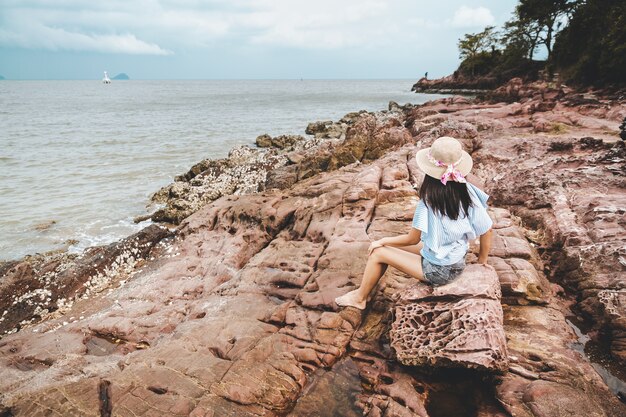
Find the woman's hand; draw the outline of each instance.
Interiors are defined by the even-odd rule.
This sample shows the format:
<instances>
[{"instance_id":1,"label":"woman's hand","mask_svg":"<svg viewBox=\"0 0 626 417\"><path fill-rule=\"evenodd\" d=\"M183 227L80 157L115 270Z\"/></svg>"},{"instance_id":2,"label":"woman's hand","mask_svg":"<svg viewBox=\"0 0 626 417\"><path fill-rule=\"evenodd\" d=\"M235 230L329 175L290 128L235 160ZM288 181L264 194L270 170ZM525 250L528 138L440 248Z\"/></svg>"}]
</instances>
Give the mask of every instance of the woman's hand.
<instances>
[{"instance_id":1,"label":"woman's hand","mask_svg":"<svg viewBox=\"0 0 626 417\"><path fill-rule=\"evenodd\" d=\"M380 241L382 240L376 240L370 244L368 251L368 256L371 255L372 252L375 248L384 246L384 244Z\"/></svg>"}]
</instances>

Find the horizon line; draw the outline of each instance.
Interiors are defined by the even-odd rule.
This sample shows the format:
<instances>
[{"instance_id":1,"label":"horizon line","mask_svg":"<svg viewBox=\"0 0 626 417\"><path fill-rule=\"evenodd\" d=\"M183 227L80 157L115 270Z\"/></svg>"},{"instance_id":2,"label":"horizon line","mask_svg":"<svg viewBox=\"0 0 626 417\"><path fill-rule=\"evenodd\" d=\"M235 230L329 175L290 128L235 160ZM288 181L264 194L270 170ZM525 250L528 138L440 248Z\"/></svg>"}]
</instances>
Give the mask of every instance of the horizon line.
<instances>
[{"instance_id":1,"label":"horizon line","mask_svg":"<svg viewBox=\"0 0 626 417\"><path fill-rule=\"evenodd\" d=\"M268 81L303 80L313 81L336 80L342 81L365 80L413 80L418 79L421 77L409 78L310 78L299 77L295 78L133 78L117 80L110 79L113 81ZM101 78L22 78L24 79L9 78L5 78L0 81L101 81Z\"/></svg>"}]
</instances>

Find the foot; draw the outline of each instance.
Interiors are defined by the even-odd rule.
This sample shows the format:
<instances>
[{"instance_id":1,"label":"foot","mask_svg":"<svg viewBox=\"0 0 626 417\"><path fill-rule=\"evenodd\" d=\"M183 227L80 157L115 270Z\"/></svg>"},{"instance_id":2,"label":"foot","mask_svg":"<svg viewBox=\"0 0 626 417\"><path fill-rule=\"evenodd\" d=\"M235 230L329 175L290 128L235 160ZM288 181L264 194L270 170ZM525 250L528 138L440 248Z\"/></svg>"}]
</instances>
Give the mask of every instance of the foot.
<instances>
[{"instance_id":1,"label":"foot","mask_svg":"<svg viewBox=\"0 0 626 417\"><path fill-rule=\"evenodd\" d=\"M349 292L343 295L336 298L335 299L336 304L340 306L351 306L360 309L364 309L367 301L361 299L358 293L358 289Z\"/></svg>"}]
</instances>

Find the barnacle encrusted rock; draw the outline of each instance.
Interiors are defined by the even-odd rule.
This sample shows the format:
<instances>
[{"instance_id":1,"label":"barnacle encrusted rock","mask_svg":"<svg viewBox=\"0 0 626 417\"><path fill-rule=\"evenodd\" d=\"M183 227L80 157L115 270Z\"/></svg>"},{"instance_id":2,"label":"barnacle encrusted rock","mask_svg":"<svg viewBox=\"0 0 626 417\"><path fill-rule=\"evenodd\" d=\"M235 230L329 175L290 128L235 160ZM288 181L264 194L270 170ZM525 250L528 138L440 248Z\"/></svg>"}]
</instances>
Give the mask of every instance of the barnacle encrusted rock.
<instances>
[{"instance_id":1,"label":"barnacle encrusted rock","mask_svg":"<svg viewBox=\"0 0 626 417\"><path fill-rule=\"evenodd\" d=\"M0 336L17 332L21 327L37 320L52 312L60 314L70 309L75 301L93 296L111 285L112 279L122 285L129 276L135 272L137 266L145 262L154 248L167 237L171 236L172 232L161 226L153 224L124 239L105 246L96 246L89 248L79 255L65 253L48 256L27 256L23 260L7 262L0 269Z\"/></svg>"},{"instance_id":2,"label":"barnacle encrusted rock","mask_svg":"<svg viewBox=\"0 0 626 417\"><path fill-rule=\"evenodd\" d=\"M401 294L394 308L395 318L390 331L391 346L395 349L399 361L406 365L428 365L432 366L478 368L493 371L505 371L508 367L506 339L503 328L503 315L500 302L501 292L497 274L494 270L478 264L472 264L467 266L462 274L451 283L436 287L418 283Z\"/></svg>"}]
</instances>

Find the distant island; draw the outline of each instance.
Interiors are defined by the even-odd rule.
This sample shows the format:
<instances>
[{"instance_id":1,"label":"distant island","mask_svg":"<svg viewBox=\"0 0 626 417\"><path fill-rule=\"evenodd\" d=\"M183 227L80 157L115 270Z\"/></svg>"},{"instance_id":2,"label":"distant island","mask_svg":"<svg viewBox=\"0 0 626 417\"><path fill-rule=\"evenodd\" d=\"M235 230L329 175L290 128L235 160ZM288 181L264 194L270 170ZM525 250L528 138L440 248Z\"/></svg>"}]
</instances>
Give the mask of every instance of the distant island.
<instances>
[{"instance_id":1,"label":"distant island","mask_svg":"<svg viewBox=\"0 0 626 417\"><path fill-rule=\"evenodd\" d=\"M0 76L0 80L5 80L5 77L1 75Z\"/></svg>"},{"instance_id":2,"label":"distant island","mask_svg":"<svg viewBox=\"0 0 626 417\"><path fill-rule=\"evenodd\" d=\"M120 73L112 78L112 80L128 80L130 79L128 75L125 73Z\"/></svg>"}]
</instances>

